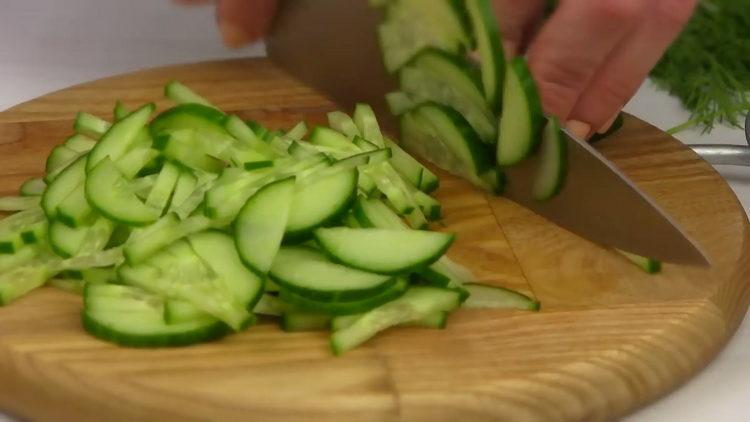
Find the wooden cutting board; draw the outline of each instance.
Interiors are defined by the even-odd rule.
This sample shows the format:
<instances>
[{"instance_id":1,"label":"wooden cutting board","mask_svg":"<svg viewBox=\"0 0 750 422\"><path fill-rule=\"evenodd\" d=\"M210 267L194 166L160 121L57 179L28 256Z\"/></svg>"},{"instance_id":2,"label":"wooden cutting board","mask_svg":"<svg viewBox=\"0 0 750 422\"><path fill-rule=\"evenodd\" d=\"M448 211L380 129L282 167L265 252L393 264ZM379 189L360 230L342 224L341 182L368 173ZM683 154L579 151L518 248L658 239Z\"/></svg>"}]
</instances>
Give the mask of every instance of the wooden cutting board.
<instances>
[{"instance_id":1,"label":"wooden cutting board","mask_svg":"<svg viewBox=\"0 0 750 422\"><path fill-rule=\"evenodd\" d=\"M450 255L473 270L482 281L511 287L536 296L542 303L541 313L461 310L451 316L446 330L395 328L342 357L331 357L325 333L284 333L268 322L214 343L181 349L139 350L119 348L86 335L79 324L80 297L45 287L0 311L0 408L26 418L52 420L169 420L272 420L437 420L590 421L616 418L669 392L707 364L733 333L748 307L750 266L747 217L729 187L711 167L675 140L650 125L631 117L619 133L597 146L694 235L715 262L711 270L665 265L661 275L648 276L619 256L571 234L503 198L491 197L444 173L438 196L444 205L447 229L459 233ZM163 108L162 87L169 79L180 79L222 108L273 127L288 127L300 119L319 123L333 104L262 60L239 60L193 64L143 71L80 85L41 97L0 114L0 194L12 193L26 177L40 175L48 150L71 133L74 114L81 109L109 119L114 101L121 98L130 108L154 99Z\"/></svg>"}]
</instances>

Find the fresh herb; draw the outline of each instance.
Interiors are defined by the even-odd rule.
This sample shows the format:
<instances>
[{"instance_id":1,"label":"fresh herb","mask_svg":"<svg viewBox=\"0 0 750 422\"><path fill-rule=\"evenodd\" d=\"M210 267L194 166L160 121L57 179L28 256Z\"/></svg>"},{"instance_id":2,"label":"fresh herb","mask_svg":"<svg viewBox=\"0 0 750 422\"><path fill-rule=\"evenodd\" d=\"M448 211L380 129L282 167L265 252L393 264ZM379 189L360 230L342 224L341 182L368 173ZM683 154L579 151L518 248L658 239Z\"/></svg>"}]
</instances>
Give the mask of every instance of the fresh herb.
<instances>
[{"instance_id":1,"label":"fresh herb","mask_svg":"<svg viewBox=\"0 0 750 422\"><path fill-rule=\"evenodd\" d=\"M705 0L700 3L693 17L683 32L651 73L652 78L660 88L679 98L692 115L689 121L669 130L673 133L701 124L705 133L711 131L716 123L725 123L739 128L742 115L750 109L750 2L737 0Z\"/></svg>"}]
</instances>

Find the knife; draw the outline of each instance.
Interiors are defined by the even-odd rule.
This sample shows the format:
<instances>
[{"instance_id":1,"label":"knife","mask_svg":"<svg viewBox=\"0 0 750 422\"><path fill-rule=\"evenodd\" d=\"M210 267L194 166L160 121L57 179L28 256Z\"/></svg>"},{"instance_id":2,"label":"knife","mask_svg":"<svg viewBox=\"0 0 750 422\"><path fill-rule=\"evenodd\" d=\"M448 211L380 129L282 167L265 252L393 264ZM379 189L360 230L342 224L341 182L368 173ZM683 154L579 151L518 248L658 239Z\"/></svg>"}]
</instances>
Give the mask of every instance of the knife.
<instances>
[{"instance_id":1,"label":"knife","mask_svg":"<svg viewBox=\"0 0 750 422\"><path fill-rule=\"evenodd\" d=\"M692 240L676 222L609 161L587 143L565 132L568 160L566 184L559 194L548 201L540 202L531 197L538 157L533 157L505 171L509 182L503 195L558 225L596 243L668 262L708 266L709 261L697 243ZM376 35L376 27L382 17L380 11L371 8L366 0L294 0L283 2L266 43L268 57L288 73L332 99L339 105L350 111L357 102L368 102L374 109L383 128L394 132L399 127L386 106L384 95L398 88L395 78L385 71Z\"/></svg>"}]
</instances>

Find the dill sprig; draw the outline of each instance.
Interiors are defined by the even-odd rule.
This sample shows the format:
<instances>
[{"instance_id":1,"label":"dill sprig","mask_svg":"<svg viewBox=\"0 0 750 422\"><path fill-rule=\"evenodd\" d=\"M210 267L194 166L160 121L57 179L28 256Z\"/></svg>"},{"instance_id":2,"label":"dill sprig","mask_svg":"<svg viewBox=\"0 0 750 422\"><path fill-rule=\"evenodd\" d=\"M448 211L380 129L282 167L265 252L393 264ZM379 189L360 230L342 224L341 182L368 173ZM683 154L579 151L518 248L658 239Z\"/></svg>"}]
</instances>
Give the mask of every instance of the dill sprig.
<instances>
[{"instance_id":1,"label":"dill sprig","mask_svg":"<svg viewBox=\"0 0 750 422\"><path fill-rule=\"evenodd\" d=\"M684 31L653 70L651 75L657 86L676 96L691 113L691 119L669 131L673 133L702 124L704 132L710 132L716 123L726 123L740 128L743 113L750 110L750 2L743 0L705 0L700 3L694 15Z\"/></svg>"}]
</instances>

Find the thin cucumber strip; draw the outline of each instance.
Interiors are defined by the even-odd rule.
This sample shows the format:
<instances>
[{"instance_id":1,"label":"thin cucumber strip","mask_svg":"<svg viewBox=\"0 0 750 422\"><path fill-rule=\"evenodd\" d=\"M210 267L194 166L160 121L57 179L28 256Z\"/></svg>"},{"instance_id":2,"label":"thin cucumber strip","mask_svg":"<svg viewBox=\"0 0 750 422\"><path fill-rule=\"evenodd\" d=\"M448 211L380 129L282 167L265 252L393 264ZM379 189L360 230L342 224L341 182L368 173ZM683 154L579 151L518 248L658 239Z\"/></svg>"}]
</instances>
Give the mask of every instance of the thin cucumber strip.
<instances>
[{"instance_id":1,"label":"thin cucumber strip","mask_svg":"<svg viewBox=\"0 0 750 422\"><path fill-rule=\"evenodd\" d=\"M140 226L147 225L155 221L160 217L161 211L145 204L129 189L129 182L123 177L109 157L104 157L91 171L86 179L85 188L86 197L92 207L108 219L118 223L133 226Z\"/></svg>"},{"instance_id":2,"label":"thin cucumber strip","mask_svg":"<svg viewBox=\"0 0 750 422\"><path fill-rule=\"evenodd\" d=\"M331 258L348 266L366 271L385 274L396 274L413 271L429 265L441 257L450 246L455 238L454 234L416 230L380 229L373 228L359 229L353 229L345 227L317 229L314 234L316 240L322 248Z\"/></svg>"},{"instance_id":3,"label":"thin cucumber strip","mask_svg":"<svg viewBox=\"0 0 750 422\"><path fill-rule=\"evenodd\" d=\"M464 285L465 289L470 293L469 297L463 302L462 307L478 309L515 309L537 311L540 309L540 303L529 297L516 291L498 286L487 285L478 283L470 283Z\"/></svg>"},{"instance_id":4,"label":"thin cucumber strip","mask_svg":"<svg viewBox=\"0 0 750 422\"><path fill-rule=\"evenodd\" d=\"M86 268L81 270L81 274L82 278L86 283L95 284L103 284L115 282L117 277L114 267L109 267L107 268Z\"/></svg>"},{"instance_id":5,"label":"thin cucumber strip","mask_svg":"<svg viewBox=\"0 0 750 422\"><path fill-rule=\"evenodd\" d=\"M393 180L389 175L386 169L388 163L382 163L376 166L370 166L360 169L362 173L372 178L377 187L388 199L394 207L398 210L399 214L405 215L410 213L414 210L414 206L409 199L406 192L394 184Z\"/></svg>"},{"instance_id":6,"label":"thin cucumber strip","mask_svg":"<svg viewBox=\"0 0 750 422\"><path fill-rule=\"evenodd\" d=\"M307 134L308 130L306 123L303 121L298 122L298 123L285 133L286 137L299 141Z\"/></svg>"},{"instance_id":7,"label":"thin cucumber strip","mask_svg":"<svg viewBox=\"0 0 750 422\"><path fill-rule=\"evenodd\" d=\"M499 113L501 109L502 93L505 74L505 55L503 47L501 33L490 0L466 0L465 5L472 27L480 62L481 77L485 98L495 112Z\"/></svg>"},{"instance_id":8,"label":"thin cucumber strip","mask_svg":"<svg viewBox=\"0 0 750 422\"><path fill-rule=\"evenodd\" d=\"M48 183L55 179L61 172L82 155L82 153L73 150L63 145L59 145L54 147L47 158L45 166L45 175L44 180Z\"/></svg>"},{"instance_id":9,"label":"thin cucumber strip","mask_svg":"<svg viewBox=\"0 0 750 422\"><path fill-rule=\"evenodd\" d=\"M540 158L538 162L538 167L532 188L532 196L535 200L542 201L548 200L558 194L563 187L565 182L567 170L567 145L559 124L556 118L552 117L548 119L543 132L541 146L539 152Z\"/></svg>"},{"instance_id":10,"label":"thin cucumber strip","mask_svg":"<svg viewBox=\"0 0 750 422\"><path fill-rule=\"evenodd\" d=\"M196 215L181 221L175 214L168 214L152 225L133 233L124 248L124 255L128 263L132 265L141 263L145 261L155 253L175 242L192 234L208 229L211 225L211 220L204 216L200 215Z\"/></svg>"},{"instance_id":11,"label":"thin cucumber strip","mask_svg":"<svg viewBox=\"0 0 750 422\"><path fill-rule=\"evenodd\" d=\"M661 272L661 262L652 258L649 258L627 252L622 250L617 249L615 250L621 254L630 261L635 264L647 273L651 274L655 274Z\"/></svg>"},{"instance_id":12,"label":"thin cucumber strip","mask_svg":"<svg viewBox=\"0 0 750 422\"><path fill-rule=\"evenodd\" d=\"M0 306L5 306L25 295L36 288L43 286L51 274L47 268L43 265L30 265L26 266L17 267L0 275Z\"/></svg>"},{"instance_id":13,"label":"thin cucumber strip","mask_svg":"<svg viewBox=\"0 0 750 422\"><path fill-rule=\"evenodd\" d=\"M149 129L154 139L177 130L190 130L194 131L193 147L200 151L213 157L226 161L231 157L231 147L237 143L225 128L227 118L225 114L216 109L196 103L187 103L176 106L161 113L154 118L149 125Z\"/></svg>"},{"instance_id":14,"label":"thin cucumber strip","mask_svg":"<svg viewBox=\"0 0 750 422\"><path fill-rule=\"evenodd\" d=\"M442 329L446 326L449 313L445 311L440 311L428 315L422 318L415 320L399 324L401 326L409 326L431 328ZM343 315L335 317L330 321L330 325L331 331L338 331L350 326L360 318L362 317L362 314L356 314L354 315Z\"/></svg>"},{"instance_id":15,"label":"thin cucumber strip","mask_svg":"<svg viewBox=\"0 0 750 422\"><path fill-rule=\"evenodd\" d=\"M356 154L362 151L345 135L332 129L323 127L315 127L312 131L309 138L313 145L329 147L340 152L340 153L350 155Z\"/></svg>"},{"instance_id":16,"label":"thin cucumber strip","mask_svg":"<svg viewBox=\"0 0 750 422\"><path fill-rule=\"evenodd\" d=\"M294 311L287 311L289 312L284 312L281 318L281 327L284 331L289 332L318 331L326 330L328 328L331 318L329 315L317 313Z\"/></svg>"},{"instance_id":17,"label":"thin cucumber strip","mask_svg":"<svg viewBox=\"0 0 750 422\"><path fill-rule=\"evenodd\" d=\"M439 187L439 180L436 175L405 151L395 142L385 137L385 145L392 150L391 164L394 168L404 179L415 187L427 193L430 193Z\"/></svg>"},{"instance_id":18,"label":"thin cucumber strip","mask_svg":"<svg viewBox=\"0 0 750 422\"><path fill-rule=\"evenodd\" d=\"M155 160L159 155L158 151L144 145L145 146L136 147L126 153L119 159L115 163L116 167L122 174L124 178L130 180L137 176L147 165Z\"/></svg>"},{"instance_id":19,"label":"thin cucumber strip","mask_svg":"<svg viewBox=\"0 0 750 422\"><path fill-rule=\"evenodd\" d=\"M327 117L330 128L331 128L351 138L362 135L355 123L349 115L341 111L328 112Z\"/></svg>"},{"instance_id":20,"label":"thin cucumber strip","mask_svg":"<svg viewBox=\"0 0 750 422\"><path fill-rule=\"evenodd\" d=\"M165 163L154 184L145 202L146 205L160 211L161 214L166 211L174 191L181 172L179 167L172 163L168 162Z\"/></svg>"},{"instance_id":21,"label":"thin cucumber strip","mask_svg":"<svg viewBox=\"0 0 750 422\"><path fill-rule=\"evenodd\" d=\"M89 204L85 196L84 182L82 182L62 201L58 207L57 214L57 218L62 222L70 227L78 227L83 225L90 221L94 214L94 210Z\"/></svg>"},{"instance_id":22,"label":"thin cucumber strip","mask_svg":"<svg viewBox=\"0 0 750 422\"><path fill-rule=\"evenodd\" d=\"M178 324L212 317L201 309L190 302L182 300L175 300L173 299L164 301L164 321L168 324Z\"/></svg>"},{"instance_id":23,"label":"thin cucumber strip","mask_svg":"<svg viewBox=\"0 0 750 422\"><path fill-rule=\"evenodd\" d=\"M25 210L38 207L40 204L40 196L7 196L5 197L0 197L0 211L10 211L12 212Z\"/></svg>"},{"instance_id":24,"label":"thin cucumber strip","mask_svg":"<svg viewBox=\"0 0 750 422\"><path fill-rule=\"evenodd\" d=\"M15 213L0 220L0 234L5 234L9 233L12 234L19 233L31 226L37 223L45 221L45 216L42 210L38 207L37 207Z\"/></svg>"},{"instance_id":25,"label":"thin cucumber strip","mask_svg":"<svg viewBox=\"0 0 750 422\"><path fill-rule=\"evenodd\" d=\"M41 206L48 218L52 219L56 217L58 212L58 208L65 198L83 182L86 177L85 169L87 160L87 156L82 156L64 170L49 184L42 197Z\"/></svg>"},{"instance_id":26,"label":"thin cucumber strip","mask_svg":"<svg viewBox=\"0 0 750 422\"><path fill-rule=\"evenodd\" d=\"M257 314L272 316L280 316L287 310L288 306L277 297L269 294L263 294L254 307L253 312Z\"/></svg>"},{"instance_id":27,"label":"thin cucumber strip","mask_svg":"<svg viewBox=\"0 0 750 422\"><path fill-rule=\"evenodd\" d=\"M280 286L280 299L284 302L294 306L294 308L314 312L325 313L331 315L347 315L363 313L395 299L404 294L407 290L409 286L409 282L404 278L398 277L393 285L389 288L375 295L356 300L322 300L312 299L308 296L299 294Z\"/></svg>"},{"instance_id":28,"label":"thin cucumber strip","mask_svg":"<svg viewBox=\"0 0 750 422\"><path fill-rule=\"evenodd\" d=\"M333 164L325 167L300 179L298 185L299 189L303 189L308 186L324 178L344 172L353 170L359 167L371 164L376 164L387 161L391 157L391 153L389 149L383 148L360 153L348 157L340 160Z\"/></svg>"},{"instance_id":29,"label":"thin cucumber strip","mask_svg":"<svg viewBox=\"0 0 750 422\"><path fill-rule=\"evenodd\" d=\"M109 122L91 114L84 112L79 112L74 122L74 128L77 133L93 139L99 139L110 129L111 125Z\"/></svg>"},{"instance_id":30,"label":"thin cucumber strip","mask_svg":"<svg viewBox=\"0 0 750 422\"><path fill-rule=\"evenodd\" d=\"M139 134L148 121L155 108L154 104L147 104L116 123L104 134L94 148L90 151L86 165L86 170L90 171L102 160L107 157L114 161L119 160L131 147L138 138Z\"/></svg>"},{"instance_id":31,"label":"thin cucumber strip","mask_svg":"<svg viewBox=\"0 0 750 422\"><path fill-rule=\"evenodd\" d=\"M64 142L64 146L78 153L84 153L89 151L96 145L96 141L87 136L80 134L76 134L67 138Z\"/></svg>"},{"instance_id":32,"label":"thin cucumber strip","mask_svg":"<svg viewBox=\"0 0 750 422\"><path fill-rule=\"evenodd\" d=\"M415 191L413 194L415 201L425 216L428 220L433 221L439 220L442 216L442 207L440 202L428 195L421 191Z\"/></svg>"},{"instance_id":33,"label":"thin cucumber strip","mask_svg":"<svg viewBox=\"0 0 750 422\"><path fill-rule=\"evenodd\" d=\"M219 173L225 166L224 162L217 158L208 155L196 142L195 137L197 136L194 130L190 129L178 129L168 133L164 133L155 137L154 145L157 149L161 149L163 155L169 159L173 160L191 169L212 173Z\"/></svg>"},{"instance_id":34,"label":"thin cucumber strip","mask_svg":"<svg viewBox=\"0 0 750 422\"><path fill-rule=\"evenodd\" d=\"M262 140L238 117L234 115L230 115L226 120L224 124L225 129L240 142L244 146L264 155L268 160L276 156L270 146Z\"/></svg>"},{"instance_id":35,"label":"thin cucumber strip","mask_svg":"<svg viewBox=\"0 0 750 422\"><path fill-rule=\"evenodd\" d=\"M387 104L391 113L397 117L413 108L418 104L402 91L395 91L389 93L385 96Z\"/></svg>"},{"instance_id":36,"label":"thin cucumber strip","mask_svg":"<svg viewBox=\"0 0 750 422\"><path fill-rule=\"evenodd\" d=\"M234 225L234 234L237 250L241 259L251 270L264 275L268 272L281 245L295 193L295 179L291 177L265 186L252 196L248 200L239 213Z\"/></svg>"},{"instance_id":37,"label":"thin cucumber strip","mask_svg":"<svg viewBox=\"0 0 750 422\"><path fill-rule=\"evenodd\" d=\"M165 85L164 92L165 97L179 104L194 103L200 104L212 108L218 108L207 100L183 84L178 81L174 80Z\"/></svg>"},{"instance_id":38,"label":"thin cucumber strip","mask_svg":"<svg viewBox=\"0 0 750 422\"><path fill-rule=\"evenodd\" d=\"M451 311L459 306L459 299L458 294L450 290L431 287L412 287L401 297L372 310L363 315L349 326L333 333L331 337L331 347L335 355L339 355L365 342L379 332L392 326L421 319L438 312Z\"/></svg>"},{"instance_id":39,"label":"thin cucumber strip","mask_svg":"<svg viewBox=\"0 0 750 422\"><path fill-rule=\"evenodd\" d=\"M353 119L357 127L363 138L381 148L385 147L382 134L374 112L370 105L362 103L355 104L355 109L353 115Z\"/></svg>"},{"instance_id":40,"label":"thin cucumber strip","mask_svg":"<svg viewBox=\"0 0 750 422\"><path fill-rule=\"evenodd\" d=\"M359 197L353 208L353 214L364 228L371 228L394 229L409 230L408 225L401 220L396 214L392 212L388 206L379 199L366 199Z\"/></svg>"},{"instance_id":41,"label":"thin cucumber strip","mask_svg":"<svg viewBox=\"0 0 750 422\"><path fill-rule=\"evenodd\" d=\"M20 232L6 232L4 233L0 233L0 254L14 254L26 245L22 237Z\"/></svg>"},{"instance_id":42,"label":"thin cucumber strip","mask_svg":"<svg viewBox=\"0 0 750 422\"><path fill-rule=\"evenodd\" d=\"M20 249L12 254L0 254L0 274L5 273L17 267L24 266L36 258L39 253L39 248L28 246Z\"/></svg>"},{"instance_id":43,"label":"thin cucumber strip","mask_svg":"<svg viewBox=\"0 0 750 422\"><path fill-rule=\"evenodd\" d=\"M189 171L183 169L180 174L176 183L169 210L174 211L198 188L198 179Z\"/></svg>"},{"instance_id":44,"label":"thin cucumber strip","mask_svg":"<svg viewBox=\"0 0 750 422\"><path fill-rule=\"evenodd\" d=\"M71 279L58 278L54 278L46 281L46 285L60 290L79 295L82 295L86 284L83 280Z\"/></svg>"},{"instance_id":45,"label":"thin cucumber strip","mask_svg":"<svg viewBox=\"0 0 750 422\"><path fill-rule=\"evenodd\" d=\"M46 188L46 183L43 179L39 178L30 178L24 182L21 186L19 191L21 196L41 196Z\"/></svg>"},{"instance_id":46,"label":"thin cucumber strip","mask_svg":"<svg viewBox=\"0 0 750 422\"><path fill-rule=\"evenodd\" d=\"M113 117L115 122L121 120L127 116L130 112L123 103L119 100L117 100L113 109Z\"/></svg>"},{"instance_id":47,"label":"thin cucumber strip","mask_svg":"<svg viewBox=\"0 0 750 422\"><path fill-rule=\"evenodd\" d=\"M540 134L544 122L539 94L535 83L524 58L518 56L508 64L503 92L503 103L504 111L500 118L496 156L497 162L500 166L511 166L518 163L526 158L534 151L540 140Z\"/></svg>"},{"instance_id":48,"label":"thin cucumber strip","mask_svg":"<svg viewBox=\"0 0 750 422\"><path fill-rule=\"evenodd\" d=\"M395 283L395 277L362 271L331 262L324 254L312 248L300 246L286 246L281 248L277 254L269 273L270 277L282 288L314 300L327 301L364 299L385 291Z\"/></svg>"}]
</instances>

